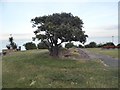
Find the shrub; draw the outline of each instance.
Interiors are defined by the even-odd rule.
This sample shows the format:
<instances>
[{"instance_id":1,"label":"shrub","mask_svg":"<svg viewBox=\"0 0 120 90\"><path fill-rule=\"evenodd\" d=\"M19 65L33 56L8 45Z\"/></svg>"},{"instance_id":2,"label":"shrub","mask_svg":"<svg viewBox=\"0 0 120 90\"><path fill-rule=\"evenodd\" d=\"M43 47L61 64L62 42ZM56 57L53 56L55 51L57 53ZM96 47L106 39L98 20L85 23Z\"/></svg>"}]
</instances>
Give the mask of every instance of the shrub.
<instances>
[{"instance_id":1,"label":"shrub","mask_svg":"<svg viewBox=\"0 0 120 90\"><path fill-rule=\"evenodd\" d=\"M72 46L75 48L78 48L78 46L76 45Z\"/></svg>"},{"instance_id":2,"label":"shrub","mask_svg":"<svg viewBox=\"0 0 120 90\"><path fill-rule=\"evenodd\" d=\"M17 49L17 47L16 43L12 42L14 43L11 43L12 50L13 49Z\"/></svg>"},{"instance_id":3,"label":"shrub","mask_svg":"<svg viewBox=\"0 0 120 90\"><path fill-rule=\"evenodd\" d=\"M47 49L48 48L45 44L44 42L39 42L41 43L37 44L38 49Z\"/></svg>"},{"instance_id":4,"label":"shrub","mask_svg":"<svg viewBox=\"0 0 120 90\"><path fill-rule=\"evenodd\" d=\"M96 43L95 42L91 42L88 44L84 46L87 48L93 48L97 47Z\"/></svg>"},{"instance_id":5,"label":"shrub","mask_svg":"<svg viewBox=\"0 0 120 90\"><path fill-rule=\"evenodd\" d=\"M90 44L89 44L91 48L95 48L96 47L96 43L94 42L90 42Z\"/></svg>"},{"instance_id":6,"label":"shrub","mask_svg":"<svg viewBox=\"0 0 120 90\"><path fill-rule=\"evenodd\" d=\"M10 49L10 45L6 45L7 49Z\"/></svg>"},{"instance_id":7,"label":"shrub","mask_svg":"<svg viewBox=\"0 0 120 90\"><path fill-rule=\"evenodd\" d=\"M23 45L27 51L28 50L37 49L36 44L32 42L29 42Z\"/></svg>"},{"instance_id":8,"label":"shrub","mask_svg":"<svg viewBox=\"0 0 120 90\"><path fill-rule=\"evenodd\" d=\"M17 45L16 44L13 40L14 40L13 37L10 37L9 40L10 44L6 45L7 49L17 49Z\"/></svg>"},{"instance_id":9,"label":"shrub","mask_svg":"<svg viewBox=\"0 0 120 90\"><path fill-rule=\"evenodd\" d=\"M107 42L107 43L102 46L115 46L113 42Z\"/></svg>"},{"instance_id":10,"label":"shrub","mask_svg":"<svg viewBox=\"0 0 120 90\"><path fill-rule=\"evenodd\" d=\"M70 48L74 47L74 44L70 42L70 43L65 44L65 48Z\"/></svg>"},{"instance_id":11,"label":"shrub","mask_svg":"<svg viewBox=\"0 0 120 90\"><path fill-rule=\"evenodd\" d=\"M99 48L103 47L103 44L101 43L96 46Z\"/></svg>"},{"instance_id":12,"label":"shrub","mask_svg":"<svg viewBox=\"0 0 120 90\"><path fill-rule=\"evenodd\" d=\"M102 48L107 49L115 49L116 47L113 42L106 42L108 43L104 44Z\"/></svg>"},{"instance_id":13,"label":"shrub","mask_svg":"<svg viewBox=\"0 0 120 90\"><path fill-rule=\"evenodd\" d=\"M83 47L80 43L78 46L79 48L83 48Z\"/></svg>"},{"instance_id":14,"label":"shrub","mask_svg":"<svg viewBox=\"0 0 120 90\"><path fill-rule=\"evenodd\" d=\"M120 46L120 44L116 45L119 46Z\"/></svg>"}]
</instances>

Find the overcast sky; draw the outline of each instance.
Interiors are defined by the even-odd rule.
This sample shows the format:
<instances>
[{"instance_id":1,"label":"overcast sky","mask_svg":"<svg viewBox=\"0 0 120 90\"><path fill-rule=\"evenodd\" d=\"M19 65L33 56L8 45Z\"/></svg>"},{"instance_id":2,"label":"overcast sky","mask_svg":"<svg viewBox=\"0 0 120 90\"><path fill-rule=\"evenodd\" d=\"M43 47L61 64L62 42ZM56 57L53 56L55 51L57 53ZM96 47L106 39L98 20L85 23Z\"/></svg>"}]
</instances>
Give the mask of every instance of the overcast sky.
<instances>
[{"instance_id":1,"label":"overcast sky","mask_svg":"<svg viewBox=\"0 0 120 90\"><path fill-rule=\"evenodd\" d=\"M33 32L36 29L32 28L32 23L29 21L33 18L37 16L41 16L50 14L57 13L65 12L70 13L70 12L75 16L77 16L83 20L84 24L84 28L83 29L89 37L109 37L113 36L117 37L118 35L118 0L102 0L98 2L95 0L91 0L91 2L87 0L82 0L81 2L77 0L50 0L52 1L44 0L39 1L37 0L1 0L0 7L0 17L1 21L0 28L0 40L3 39L8 39L8 35L11 34L12 34L18 39L23 39L30 38L34 35Z\"/></svg>"}]
</instances>

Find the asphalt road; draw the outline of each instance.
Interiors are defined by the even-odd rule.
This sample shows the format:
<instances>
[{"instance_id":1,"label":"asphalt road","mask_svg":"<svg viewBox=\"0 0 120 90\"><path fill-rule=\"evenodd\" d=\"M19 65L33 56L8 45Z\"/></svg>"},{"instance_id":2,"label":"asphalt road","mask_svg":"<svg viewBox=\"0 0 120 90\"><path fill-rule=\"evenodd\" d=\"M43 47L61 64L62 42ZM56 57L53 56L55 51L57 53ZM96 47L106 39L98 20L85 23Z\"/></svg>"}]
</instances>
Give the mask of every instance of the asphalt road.
<instances>
[{"instance_id":1,"label":"asphalt road","mask_svg":"<svg viewBox=\"0 0 120 90\"><path fill-rule=\"evenodd\" d=\"M79 49L81 48L78 49L80 54L81 52L84 58L85 56L85 58L90 60L95 59L102 60L106 65L110 67L114 67L117 68L118 66L118 59L113 58L109 56L96 53L91 52L85 49ZM120 63L120 62L119 61L119 63Z\"/></svg>"}]
</instances>

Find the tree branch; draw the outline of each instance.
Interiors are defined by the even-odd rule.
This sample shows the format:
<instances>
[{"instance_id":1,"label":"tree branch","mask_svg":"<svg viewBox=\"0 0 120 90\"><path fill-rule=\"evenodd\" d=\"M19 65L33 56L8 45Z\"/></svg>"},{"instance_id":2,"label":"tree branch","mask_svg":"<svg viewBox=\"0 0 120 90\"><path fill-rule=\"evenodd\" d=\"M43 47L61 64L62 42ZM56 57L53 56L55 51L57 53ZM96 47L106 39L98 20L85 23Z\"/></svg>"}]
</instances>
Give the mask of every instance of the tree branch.
<instances>
[{"instance_id":1,"label":"tree branch","mask_svg":"<svg viewBox=\"0 0 120 90\"><path fill-rule=\"evenodd\" d=\"M61 40L61 41L58 45L57 43L58 46L62 44L64 41L65 40Z\"/></svg>"}]
</instances>

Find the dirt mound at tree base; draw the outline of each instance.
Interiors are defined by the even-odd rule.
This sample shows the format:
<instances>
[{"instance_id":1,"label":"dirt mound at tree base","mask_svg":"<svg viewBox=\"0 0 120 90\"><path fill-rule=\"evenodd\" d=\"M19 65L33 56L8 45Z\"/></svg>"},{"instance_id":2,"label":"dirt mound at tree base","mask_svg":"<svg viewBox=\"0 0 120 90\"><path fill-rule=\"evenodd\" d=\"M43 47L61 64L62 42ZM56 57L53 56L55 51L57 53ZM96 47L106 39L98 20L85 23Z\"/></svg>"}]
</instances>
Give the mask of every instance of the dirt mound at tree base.
<instances>
[{"instance_id":1,"label":"dirt mound at tree base","mask_svg":"<svg viewBox=\"0 0 120 90\"><path fill-rule=\"evenodd\" d=\"M80 49L76 48L70 48L68 49L62 49L59 54L60 59L61 58L62 58L66 59L64 58L68 59L66 58L77 60L82 60L80 59L84 60L83 59L87 60L91 58L86 54L88 53L86 53Z\"/></svg>"}]
</instances>

